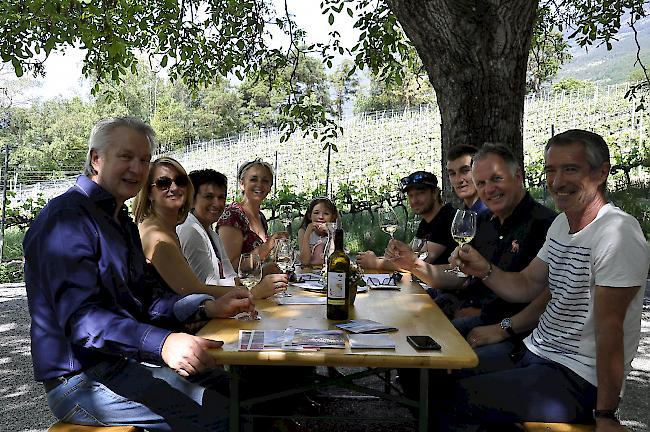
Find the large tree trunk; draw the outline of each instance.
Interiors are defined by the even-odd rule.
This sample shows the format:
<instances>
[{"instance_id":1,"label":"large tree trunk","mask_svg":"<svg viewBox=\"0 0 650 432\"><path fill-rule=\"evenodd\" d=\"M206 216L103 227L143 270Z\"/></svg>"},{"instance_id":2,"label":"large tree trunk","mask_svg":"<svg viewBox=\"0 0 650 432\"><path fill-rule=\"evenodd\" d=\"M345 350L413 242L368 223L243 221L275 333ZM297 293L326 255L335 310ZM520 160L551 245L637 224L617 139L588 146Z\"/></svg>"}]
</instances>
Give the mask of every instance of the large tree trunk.
<instances>
[{"instance_id":1,"label":"large tree trunk","mask_svg":"<svg viewBox=\"0 0 650 432\"><path fill-rule=\"evenodd\" d=\"M465 143L480 147L487 142L498 142L509 146L523 164L523 116L526 85L526 71L530 41L538 4L538 0L386 0L420 57L436 92L442 121L442 168L445 191L450 191L445 169L447 148L455 144Z\"/></svg>"}]
</instances>

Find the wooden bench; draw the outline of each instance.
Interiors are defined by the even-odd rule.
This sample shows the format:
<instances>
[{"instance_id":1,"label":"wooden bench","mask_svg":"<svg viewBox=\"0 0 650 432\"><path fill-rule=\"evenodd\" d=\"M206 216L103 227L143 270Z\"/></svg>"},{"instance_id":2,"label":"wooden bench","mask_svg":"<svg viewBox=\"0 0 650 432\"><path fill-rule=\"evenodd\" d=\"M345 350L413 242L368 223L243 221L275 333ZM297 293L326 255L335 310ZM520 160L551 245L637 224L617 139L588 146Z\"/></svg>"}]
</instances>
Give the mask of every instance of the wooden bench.
<instances>
[{"instance_id":1,"label":"wooden bench","mask_svg":"<svg viewBox=\"0 0 650 432\"><path fill-rule=\"evenodd\" d=\"M88 426L78 425L60 422L51 425L47 432L137 432L141 430L133 426Z\"/></svg>"},{"instance_id":2,"label":"wooden bench","mask_svg":"<svg viewBox=\"0 0 650 432\"><path fill-rule=\"evenodd\" d=\"M532 422L523 422L523 427L526 432L593 432L595 429L595 425L574 424L562 423L554 423Z\"/></svg>"}]
</instances>

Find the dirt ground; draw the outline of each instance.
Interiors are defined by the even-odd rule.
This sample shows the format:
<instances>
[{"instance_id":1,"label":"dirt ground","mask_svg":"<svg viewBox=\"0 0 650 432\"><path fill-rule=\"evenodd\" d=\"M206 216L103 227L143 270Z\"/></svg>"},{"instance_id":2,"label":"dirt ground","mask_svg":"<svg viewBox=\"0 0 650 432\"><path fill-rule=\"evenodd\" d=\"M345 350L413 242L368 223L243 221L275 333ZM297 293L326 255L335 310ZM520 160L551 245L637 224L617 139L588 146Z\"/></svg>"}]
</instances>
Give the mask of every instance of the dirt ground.
<instances>
[{"instance_id":1,"label":"dirt ground","mask_svg":"<svg viewBox=\"0 0 650 432\"><path fill-rule=\"evenodd\" d=\"M45 395L41 385L33 381L30 351L29 328L29 318L24 288L19 285L0 287L0 401L0 431L45 432L54 421L45 401ZM321 392L316 399L321 403L320 412L339 417L354 416L354 421L308 420L305 425L313 432L372 432L376 431L409 432L416 430L416 422L408 409L400 405L344 390ZM633 363L633 369L627 379L625 395L621 404L622 423L635 432L644 432L650 430L650 313L650 286L646 290L639 352ZM365 384L381 389L383 384L378 378L366 378ZM379 416L381 421L371 420Z\"/></svg>"}]
</instances>

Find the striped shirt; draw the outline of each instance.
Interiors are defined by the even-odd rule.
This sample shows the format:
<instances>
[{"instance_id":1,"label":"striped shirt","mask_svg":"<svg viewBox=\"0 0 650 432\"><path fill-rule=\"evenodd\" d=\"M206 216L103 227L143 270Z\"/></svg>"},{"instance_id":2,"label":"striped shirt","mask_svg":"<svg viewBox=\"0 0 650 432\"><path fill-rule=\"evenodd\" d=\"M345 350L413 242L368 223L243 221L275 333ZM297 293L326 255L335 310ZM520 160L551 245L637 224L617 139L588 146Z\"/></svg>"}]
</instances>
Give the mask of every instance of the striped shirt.
<instances>
[{"instance_id":1,"label":"striped shirt","mask_svg":"<svg viewBox=\"0 0 650 432\"><path fill-rule=\"evenodd\" d=\"M579 232L570 234L568 221L564 213L558 216L549 229L546 241L537 256L548 265L548 282L552 296L534 331L524 342L531 352L567 367L592 384L597 386L596 369L596 354L594 302L595 286L617 287L621 288L639 286L644 287L649 264L648 249L643 233L636 219L611 204L602 207L594 220ZM640 334L640 325L644 290L640 289L628 308L624 324L624 351L626 374L637 351Z\"/></svg>"}]
</instances>

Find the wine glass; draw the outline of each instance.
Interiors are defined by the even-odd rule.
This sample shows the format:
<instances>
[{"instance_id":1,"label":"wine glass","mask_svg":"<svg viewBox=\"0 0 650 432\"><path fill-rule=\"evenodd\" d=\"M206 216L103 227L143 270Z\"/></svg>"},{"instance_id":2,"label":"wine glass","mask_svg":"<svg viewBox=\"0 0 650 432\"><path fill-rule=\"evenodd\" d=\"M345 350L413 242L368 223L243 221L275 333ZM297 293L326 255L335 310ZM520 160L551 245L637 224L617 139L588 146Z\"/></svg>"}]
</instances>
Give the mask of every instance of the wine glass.
<instances>
[{"instance_id":1,"label":"wine glass","mask_svg":"<svg viewBox=\"0 0 650 432\"><path fill-rule=\"evenodd\" d=\"M279 217L282 223L285 230L289 231L289 227L292 221L292 213L293 209L291 205L284 204L279 206L278 213L279 213Z\"/></svg>"},{"instance_id":2,"label":"wine glass","mask_svg":"<svg viewBox=\"0 0 650 432\"><path fill-rule=\"evenodd\" d=\"M256 253L242 253L239 261L238 276L242 284L249 290L260 282L262 278L262 274L261 261L259 255ZM247 312L245 316L242 312L240 319L245 320L253 320L252 316Z\"/></svg>"},{"instance_id":3,"label":"wine glass","mask_svg":"<svg viewBox=\"0 0 650 432\"><path fill-rule=\"evenodd\" d=\"M275 262L278 267L282 272L286 273L294 268L295 261L296 257L295 255L295 251L291 242L289 238L281 238L276 242L275 249ZM285 291L286 292L277 293L276 296L281 297L286 297L291 295Z\"/></svg>"},{"instance_id":4,"label":"wine glass","mask_svg":"<svg viewBox=\"0 0 650 432\"><path fill-rule=\"evenodd\" d=\"M476 226L477 214L470 210L458 209L455 215L451 227L451 234L455 241L459 244L460 248L472 240L476 233ZM459 277L467 277L467 275L460 271L459 266L454 267L456 268L445 270L447 272L453 272Z\"/></svg>"},{"instance_id":5,"label":"wine glass","mask_svg":"<svg viewBox=\"0 0 650 432\"><path fill-rule=\"evenodd\" d=\"M417 254L419 259L424 260L428 257L428 251L426 247L426 240L418 237L414 237L410 244L411 250Z\"/></svg>"},{"instance_id":6,"label":"wine glass","mask_svg":"<svg viewBox=\"0 0 650 432\"><path fill-rule=\"evenodd\" d=\"M415 214L412 219L408 221L407 226L409 234L415 236L413 237L417 237L418 228L419 228L422 219L420 215L419 214Z\"/></svg>"},{"instance_id":7,"label":"wine glass","mask_svg":"<svg viewBox=\"0 0 650 432\"><path fill-rule=\"evenodd\" d=\"M336 227L336 222L326 222L325 224L327 232L327 239L325 243L325 246L323 250L323 262L324 268L327 264L328 258L334 250L334 238Z\"/></svg>"},{"instance_id":8,"label":"wine glass","mask_svg":"<svg viewBox=\"0 0 650 432\"><path fill-rule=\"evenodd\" d=\"M386 233L390 235L391 239L395 238L394 237L394 233L397 231L399 222L396 214L392 208L385 207L378 209L379 224L382 230Z\"/></svg>"}]
</instances>

